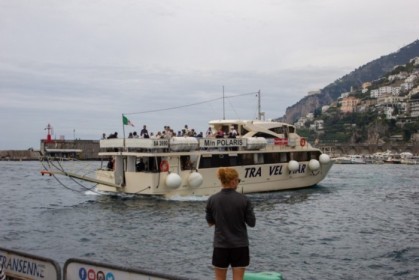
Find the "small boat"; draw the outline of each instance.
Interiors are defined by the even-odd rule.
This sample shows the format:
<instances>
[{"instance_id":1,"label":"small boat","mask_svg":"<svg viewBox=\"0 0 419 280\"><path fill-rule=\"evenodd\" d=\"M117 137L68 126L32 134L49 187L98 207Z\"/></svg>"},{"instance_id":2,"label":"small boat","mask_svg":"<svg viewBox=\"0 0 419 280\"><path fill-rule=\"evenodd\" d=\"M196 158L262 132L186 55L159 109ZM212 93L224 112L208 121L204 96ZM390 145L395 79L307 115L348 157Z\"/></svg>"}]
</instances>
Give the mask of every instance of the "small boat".
<instances>
[{"instance_id":1,"label":"small boat","mask_svg":"<svg viewBox=\"0 0 419 280\"><path fill-rule=\"evenodd\" d=\"M340 164L352 164L352 163L351 159L347 156L339 156L341 157L336 157L331 159L335 162L333 163Z\"/></svg>"},{"instance_id":2,"label":"small boat","mask_svg":"<svg viewBox=\"0 0 419 280\"><path fill-rule=\"evenodd\" d=\"M389 155L385 160L384 158L384 163L397 164L401 164L402 162L402 158L401 160L400 154L393 154Z\"/></svg>"},{"instance_id":3,"label":"small boat","mask_svg":"<svg viewBox=\"0 0 419 280\"><path fill-rule=\"evenodd\" d=\"M408 152L403 152L401 153L400 154L400 158L401 164L403 164L414 165L419 164L419 157L413 155L412 153Z\"/></svg>"},{"instance_id":4,"label":"small boat","mask_svg":"<svg viewBox=\"0 0 419 280\"><path fill-rule=\"evenodd\" d=\"M337 164L366 164L366 160L364 156L360 155L348 155L346 156L345 156L333 158L333 161Z\"/></svg>"}]
</instances>

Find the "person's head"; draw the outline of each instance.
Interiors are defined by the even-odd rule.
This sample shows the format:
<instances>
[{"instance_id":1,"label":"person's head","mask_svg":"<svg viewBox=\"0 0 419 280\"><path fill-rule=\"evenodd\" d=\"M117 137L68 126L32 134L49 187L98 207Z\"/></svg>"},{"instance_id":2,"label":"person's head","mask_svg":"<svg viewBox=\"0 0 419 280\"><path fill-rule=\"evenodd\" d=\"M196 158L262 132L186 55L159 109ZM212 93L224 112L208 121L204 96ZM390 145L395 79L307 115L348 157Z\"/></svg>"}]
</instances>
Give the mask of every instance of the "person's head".
<instances>
[{"instance_id":1,"label":"person's head","mask_svg":"<svg viewBox=\"0 0 419 280\"><path fill-rule=\"evenodd\" d=\"M238 172L233 168L226 167L222 167L217 170L217 174L218 178L223 186L223 188L232 188L236 189L238 184L241 181L238 177Z\"/></svg>"}]
</instances>

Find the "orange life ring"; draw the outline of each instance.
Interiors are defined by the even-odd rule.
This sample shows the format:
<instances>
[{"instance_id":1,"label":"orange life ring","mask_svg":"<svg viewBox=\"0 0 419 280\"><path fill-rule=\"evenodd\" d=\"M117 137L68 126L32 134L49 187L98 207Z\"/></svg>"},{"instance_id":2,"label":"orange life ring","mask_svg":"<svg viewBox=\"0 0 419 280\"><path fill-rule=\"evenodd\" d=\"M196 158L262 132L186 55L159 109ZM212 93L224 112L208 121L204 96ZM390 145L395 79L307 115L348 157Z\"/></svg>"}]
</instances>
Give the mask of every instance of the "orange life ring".
<instances>
[{"instance_id":1,"label":"orange life ring","mask_svg":"<svg viewBox=\"0 0 419 280\"><path fill-rule=\"evenodd\" d=\"M306 142L305 138L301 138L300 141L300 146L304 147L306 143Z\"/></svg>"},{"instance_id":2,"label":"orange life ring","mask_svg":"<svg viewBox=\"0 0 419 280\"><path fill-rule=\"evenodd\" d=\"M169 164L167 160L162 160L160 164L160 171L163 172L167 172L169 169Z\"/></svg>"},{"instance_id":3,"label":"orange life ring","mask_svg":"<svg viewBox=\"0 0 419 280\"><path fill-rule=\"evenodd\" d=\"M52 173L50 171L46 170L44 170L40 171L41 175L44 176L46 174L50 176L52 176Z\"/></svg>"}]
</instances>

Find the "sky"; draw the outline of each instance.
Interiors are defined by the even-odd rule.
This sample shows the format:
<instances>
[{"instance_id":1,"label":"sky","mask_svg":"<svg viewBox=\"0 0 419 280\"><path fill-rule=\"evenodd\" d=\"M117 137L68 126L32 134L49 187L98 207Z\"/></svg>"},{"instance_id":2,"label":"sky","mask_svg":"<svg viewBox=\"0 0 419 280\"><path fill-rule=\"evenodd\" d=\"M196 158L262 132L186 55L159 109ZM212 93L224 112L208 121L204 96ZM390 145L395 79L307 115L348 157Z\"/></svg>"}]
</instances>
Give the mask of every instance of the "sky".
<instances>
[{"instance_id":1,"label":"sky","mask_svg":"<svg viewBox=\"0 0 419 280\"><path fill-rule=\"evenodd\" d=\"M396 51L419 38L419 0L287 0L102 0L71 0L67 1L47 0L0 0L0 150L24 150L29 148L40 149L40 140L48 137L46 128L50 123L52 139L100 139L102 134L138 132L146 124L150 132L156 133L168 125L176 131L188 124L189 128L205 132L211 119L256 119L258 111L257 91L261 93L260 105L266 119L282 118L287 108L298 102L310 91L320 89L370 61ZM122 125L122 114L126 115L135 127Z\"/></svg>"}]
</instances>

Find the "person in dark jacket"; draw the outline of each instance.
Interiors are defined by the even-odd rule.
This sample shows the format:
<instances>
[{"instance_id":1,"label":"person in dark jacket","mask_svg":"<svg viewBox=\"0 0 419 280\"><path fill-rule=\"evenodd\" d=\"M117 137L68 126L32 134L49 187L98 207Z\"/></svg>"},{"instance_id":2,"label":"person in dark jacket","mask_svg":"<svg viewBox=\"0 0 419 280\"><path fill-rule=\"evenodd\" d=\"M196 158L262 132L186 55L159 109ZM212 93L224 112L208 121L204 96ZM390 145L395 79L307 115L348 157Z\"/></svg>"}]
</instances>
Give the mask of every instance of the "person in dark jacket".
<instances>
[{"instance_id":1,"label":"person in dark jacket","mask_svg":"<svg viewBox=\"0 0 419 280\"><path fill-rule=\"evenodd\" d=\"M222 185L221 191L213 195L208 199L206 207L206 220L209 226L215 225L214 234L212 263L215 271L215 279L226 279L228 267L232 266L233 276L234 280L243 279L246 267L250 264L249 247L249 243L247 230L247 226L254 227L256 223L253 207L250 201L245 195L241 194L236 191L237 187L240 182L237 171L233 168L219 168L217 172L218 177Z\"/></svg>"}]
</instances>

